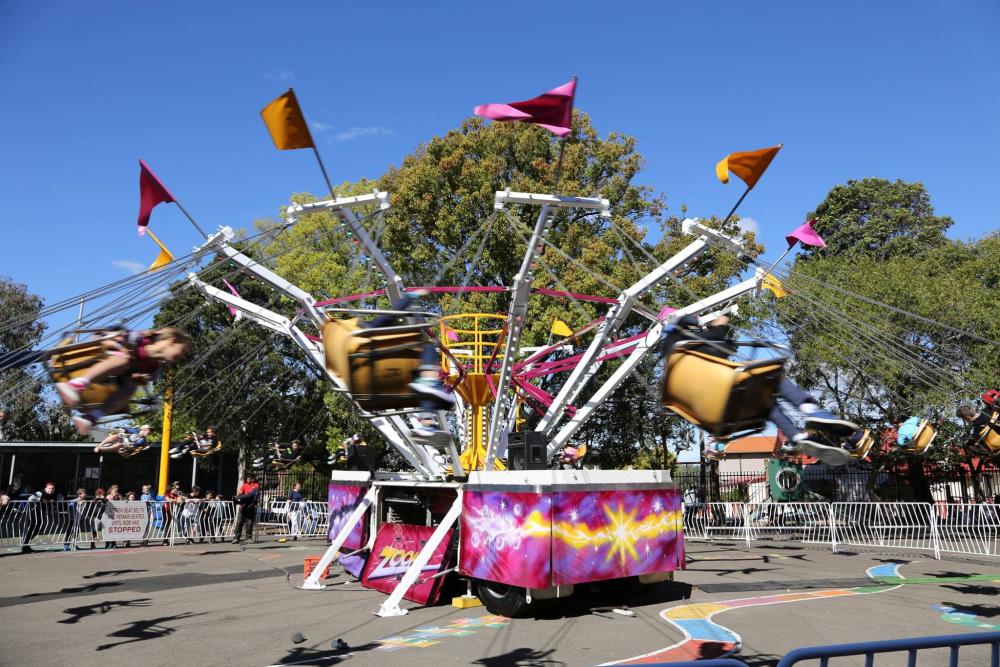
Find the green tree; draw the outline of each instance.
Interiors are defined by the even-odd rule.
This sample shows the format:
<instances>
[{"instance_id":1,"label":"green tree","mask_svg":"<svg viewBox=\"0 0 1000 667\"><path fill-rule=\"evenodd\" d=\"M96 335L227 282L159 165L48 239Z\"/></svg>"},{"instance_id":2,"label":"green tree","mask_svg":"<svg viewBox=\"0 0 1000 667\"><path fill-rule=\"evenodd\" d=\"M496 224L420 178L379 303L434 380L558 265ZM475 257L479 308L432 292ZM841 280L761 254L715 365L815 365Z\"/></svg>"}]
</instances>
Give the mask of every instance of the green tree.
<instances>
[{"instance_id":1,"label":"green tree","mask_svg":"<svg viewBox=\"0 0 1000 667\"><path fill-rule=\"evenodd\" d=\"M844 415L879 430L914 415L952 417L955 405L995 382L1000 329L996 316L1000 296L995 287L999 261L997 233L975 241L955 241L942 236L952 220L935 215L923 185L867 179L835 187L816 211L818 228L829 246L825 249L809 249L798 256L785 283L793 296L776 301L776 332L787 337L793 360L788 369L794 378ZM901 453L876 453L872 481L879 470L901 459ZM959 429L956 423L945 421L937 442L955 444ZM956 461L957 449L938 447L928 459ZM922 466L910 465L915 489L923 489Z\"/></svg>"},{"instance_id":2,"label":"green tree","mask_svg":"<svg viewBox=\"0 0 1000 667\"><path fill-rule=\"evenodd\" d=\"M48 383L43 370L36 366L0 370L0 408L8 412L8 421L3 427L5 438L23 440L61 440L70 437L73 432L59 402L46 390ZM39 317L44 304L40 297L28 291L26 287L0 275L0 323L4 323L0 336L0 355L38 349L47 325Z\"/></svg>"}]
</instances>

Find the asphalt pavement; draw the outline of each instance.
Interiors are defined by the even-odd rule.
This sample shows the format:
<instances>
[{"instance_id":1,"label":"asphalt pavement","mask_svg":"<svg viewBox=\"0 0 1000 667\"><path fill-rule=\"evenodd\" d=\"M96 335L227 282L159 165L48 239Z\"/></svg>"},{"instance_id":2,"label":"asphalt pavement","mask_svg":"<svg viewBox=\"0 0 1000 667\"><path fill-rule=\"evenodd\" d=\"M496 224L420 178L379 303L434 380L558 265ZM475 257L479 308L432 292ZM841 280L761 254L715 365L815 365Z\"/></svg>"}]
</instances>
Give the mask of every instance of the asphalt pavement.
<instances>
[{"instance_id":1,"label":"asphalt pavement","mask_svg":"<svg viewBox=\"0 0 1000 667\"><path fill-rule=\"evenodd\" d=\"M509 619L494 616L482 607L458 609L446 604L425 608L403 601L408 615L389 618L373 616L385 595L368 589L336 570L323 591L299 591L304 557L322 554L323 543L259 543L244 550L230 544L5 555L0 560L0 665L272 665L372 665L405 664L409 667L453 665L590 665L631 660L653 661L713 655L738 648L738 657L754 665L774 664L778 656L798 646L977 631L1000 626L1000 607L996 606L1000 563L934 559L914 554L839 553L793 544L762 544L749 551L731 543L688 543L688 567L672 581L633 592L580 587L572 598L542 604L529 618ZM962 665L988 664L985 651L963 651ZM618 614L608 608L628 608L635 616Z\"/></svg>"}]
</instances>

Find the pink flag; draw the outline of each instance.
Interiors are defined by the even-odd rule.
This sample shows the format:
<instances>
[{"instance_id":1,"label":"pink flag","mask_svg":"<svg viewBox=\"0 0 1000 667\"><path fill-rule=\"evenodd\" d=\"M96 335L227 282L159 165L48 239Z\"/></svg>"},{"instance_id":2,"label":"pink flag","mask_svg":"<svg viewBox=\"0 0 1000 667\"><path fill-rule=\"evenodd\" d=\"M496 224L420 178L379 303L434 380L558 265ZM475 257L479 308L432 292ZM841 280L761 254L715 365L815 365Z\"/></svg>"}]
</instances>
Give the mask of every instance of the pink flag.
<instances>
[{"instance_id":1,"label":"pink flag","mask_svg":"<svg viewBox=\"0 0 1000 667\"><path fill-rule=\"evenodd\" d=\"M140 236L144 234L149 221L152 210L157 204L174 202L174 198L142 160L140 160L140 206L138 218L138 232Z\"/></svg>"},{"instance_id":2,"label":"pink flag","mask_svg":"<svg viewBox=\"0 0 1000 667\"><path fill-rule=\"evenodd\" d=\"M568 135L571 131L573 102L575 93L576 79L573 80L532 99L505 104L499 103L480 105L474 108L474 114L497 121L521 121L538 125L561 137Z\"/></svg>"},{"instance_id":3,"label":"pink flag","mask_svg":"<svg viewBox=\"0 0 1000 667\"><path fill-rule=\"evenodd\" d=\"M785 237L790 249L796 242L800 242L804 245L824 248L827 247L823 239L813 230L812 225L816 221L811 219L807 221Z\"/></svg>"},{"instance_id":4,"label":"pink flag","mask_svg":"<svg viewBox=\"0 0 1000 667\"><path fill-rule=\"evenodd\" d=\"M665 306L657 315L657 321L662 322L666 316L676 311L676 309L669 306Z\"/></svg>"},{"instance_id":5,"label":"pink flag","mask_svg":"<svg viewBox=\"0 0 1000 667\"><path fill-rule=\"evenodd\" d=\"M233 295L239 298L240 295L233 285L229 283L226 279L221 279L228 288ZM236 308L229 306L231 307L228 308L235 321L241 319L242 315Z\"/></svg>"}]
</instances>

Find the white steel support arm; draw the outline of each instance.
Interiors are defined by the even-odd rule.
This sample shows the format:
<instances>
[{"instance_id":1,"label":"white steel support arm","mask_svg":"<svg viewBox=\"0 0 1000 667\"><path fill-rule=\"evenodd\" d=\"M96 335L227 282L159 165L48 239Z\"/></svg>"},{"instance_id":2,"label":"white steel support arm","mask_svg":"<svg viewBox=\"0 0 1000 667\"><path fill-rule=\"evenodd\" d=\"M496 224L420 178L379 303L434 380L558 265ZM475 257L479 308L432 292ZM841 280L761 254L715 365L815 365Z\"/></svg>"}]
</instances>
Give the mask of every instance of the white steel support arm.
<instances>
[{"instance_id":1,"label":"white steel support arm","mask_svg":"<svg viewBox=\"0 0 1000 667\"><path fill-rule=\"evenodd\" d=\"M517 354L531 290L531 272L542 246L542 241L553 221L552 209L557 208L581 208L601 211L601 216L610 217L609 201L605 199L592 198L559 197L554 195L528 193L514 193L509 190L495 193L495 208L500 209L510 202L542 206L521 265L512 285L512 297L508 317L508 328L497 386L497 393L489 425L484 470L492 470L499 440L501 426L507 423L507 403L505 399L506 390L510 383L513 362Z\"/></svg>"},{"instance_id":2,"label":"white steel support arm","mask_svg":"<svg viewBox=\"0 0 1000 667\"><path fill-rule=\"evenodd\" d=\"M558 432L549 443L548 453L550 457L565 445L574 434L583 426L593 413L620 385L635 369L649 351L657 347L664 327L687 314L699 314L729 308L733 301L748 294L755 294L759 287L759 278L754 277L688 306L674 312L648 329L645 338L639 341L632 353L623 361L611 376Z\"/></svg>"},{"instance_id":3,"label":"white steel support arm","mask_svg":"<svg viewBox=\"0 0 1000 667\"><path fill-rule=\"evenodd\" d=\"M295 300L306 312L315 326L320 330L327 318L313 305L317 302L313 296L273 272L261 264L228 245L224 245L219 248L220 253L254 277L271 286L278 292Z\"/></svg>"},{"instance_id":4,"label":"white steel support arm","mask_svg":"<svg viewBox=\"0 0 1000 667\"><path fill-rule=\"evenodd\" d=\"M188 279L193 287L210 299L218 301L241 312L248 319L268 329L288 336L307 354L309 359L334 386L338 392L349 395L346 385L341 379L326 368L323 350L320 344L311 340L296 326L288 318L203 282L194 274L189 274ZM443 466L434 459L435 451L427 446L413 443L410 438L410 432L402 418L376 415L367 412L355 404L362 416L369 420L388 442L396 448L418 473L428 478L444 476Z\"/></svg>"},{"instance_id":5,"label":"white steel support arm","mask_svg":"<svg viewBox=\"0 0 1000 667\"><path fill-rule=\"evenodd\" d=\"M385 276L387 293L392 303L397 303L402 297L404 285L401 278L393 269L383 254L362 225L353 210L356 206L376 205L383 211L390 207L388 192L375 190L372 194L350 197L346 197L306 204L293 204L285 211L289 221L294 221L303 215L323 211L332 213L347 226L353 236L357 239L376 267Z\"/></svg>"},{"instance_id":6,"label":"white steel support arm","mask_svg":"<svg viewBox=\"0 0 1000 667\"><path fill-rule=\"evenodd\" d=\"M698 258L708 249L708 243L703 239L697 239L631 286L624 290L618 297L618 302L610 308L590 344L540 421L534 430L549 433L561 418L566 407L574 401L601 366L598 358L603 354L605 346L624 323L639 298L662 281L669 274L680 275Z\"/></svg>"}]
</instances>

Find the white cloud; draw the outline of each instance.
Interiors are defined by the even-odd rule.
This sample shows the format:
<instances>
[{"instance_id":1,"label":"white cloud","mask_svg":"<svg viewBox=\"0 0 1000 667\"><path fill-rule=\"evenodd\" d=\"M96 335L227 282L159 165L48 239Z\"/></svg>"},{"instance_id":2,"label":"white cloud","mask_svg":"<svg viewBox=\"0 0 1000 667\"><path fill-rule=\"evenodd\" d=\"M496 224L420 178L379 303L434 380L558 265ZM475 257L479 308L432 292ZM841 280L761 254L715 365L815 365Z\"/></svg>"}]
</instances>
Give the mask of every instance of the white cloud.
<instances>
[{"instance_id":1,"label":"white cloud","mask_svg":"<svg viewBox=\"0 0 1000 667\"><path fill-rule=\"evenodd\" d=\"M283 83L290 83L294 81L294 75L292 71L281 67L272 67L263 74L264 78L268 80Z\"/></svg>"},{"instance_id":2,"label":"white cloud","mask_svg":"<svg viewBox=\"0 0 1000 667\"><path fill-rule=\"evenodd\" d=\"M147 265L137 261L120 259L121 260L113 260L112 265L116 268L122 269L133 274L141 273L147 270Z\"/></svg>"},{"instance_id":3,"label":"white cloud","mask_svg":"<svg viewBox=\"0 0 1000 667\"><path fill-rule=\"evenodd\" d=\"M759 236L759 225L757 221L750 217L740 218L738 222L738 226L742 232L753 232L757 236Z\"/></svg>"},{"instance_id":4,"label":"white cloud","mask_svg":"<svg viewBox=\"0 0 1000 667\"><path fill-rule=\"evenodd\" d=\"M309 121L312 128L318 131L326 131L332 129L332 125L320 122L314 121Z\"/></svg>"},{"instance_id":5,"label":"white cloud","mask_svg":"<svg viewBox=\"0 0 1000 667\"><path fill-rule=\"evenodd\" d=\"M352 127L348 130L334 135L331 139L334 141L348 141L356 139L377 136L390 136L394 134L394 130L379 126L373 126L371 127Z\"/></svg>"}]
</instances>

